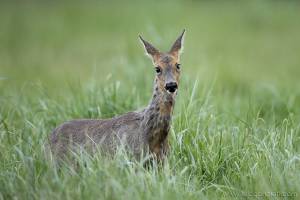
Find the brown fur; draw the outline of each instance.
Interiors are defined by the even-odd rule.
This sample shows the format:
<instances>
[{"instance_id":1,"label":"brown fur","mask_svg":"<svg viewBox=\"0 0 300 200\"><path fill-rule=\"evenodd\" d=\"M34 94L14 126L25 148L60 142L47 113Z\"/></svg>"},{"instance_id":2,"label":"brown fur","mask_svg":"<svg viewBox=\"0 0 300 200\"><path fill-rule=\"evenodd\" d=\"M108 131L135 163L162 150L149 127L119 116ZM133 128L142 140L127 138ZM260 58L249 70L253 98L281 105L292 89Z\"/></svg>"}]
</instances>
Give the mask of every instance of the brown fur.
<instances>
[{"instance_id":1,"label":"brown fur","mask_svg":"<svg viewBox=\"0 0 300 200\"><path fill-rule=\"evenodd\" d=\"M168 81L176 82L179 85L180 70L175 66L179 61L179 53L182 43L183 32L175 42L171 49L168 53L161 53L153 46L140 37L144 45L146 51L152 58L155 66L160 67L161 71L155 78L153 95L148 107L140 111L131 112L109 119L88 119L74 120L64 123L56 128L52 133L50 137L50 145L53 153L60 157L64 157L69 150L75 150L78 148L90 149L92 150L99 147L104 151L113 154L119 145L124 144L138 159L143 152L150 151L159 161L163 160L169 149L168 136L173 109L177 92L171 93L166 91L165 86Z\"/></svg>"}]
</instances>

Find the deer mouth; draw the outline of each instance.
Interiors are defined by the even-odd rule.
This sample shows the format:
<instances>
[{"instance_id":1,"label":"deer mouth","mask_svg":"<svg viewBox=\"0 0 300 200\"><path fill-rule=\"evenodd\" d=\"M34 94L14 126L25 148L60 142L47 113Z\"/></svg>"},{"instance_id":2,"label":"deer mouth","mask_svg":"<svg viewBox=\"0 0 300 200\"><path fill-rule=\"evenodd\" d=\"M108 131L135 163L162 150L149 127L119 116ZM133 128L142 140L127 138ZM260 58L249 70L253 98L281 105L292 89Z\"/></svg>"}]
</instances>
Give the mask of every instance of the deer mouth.
<instances>
[{"instance_id":1,"label":"deer mouth","mask_svg":"<svg viewBox=\"0 0 300 200\"><path fill-rule=\"evenodd\" d=\"M176 92L177 88L169 88L171 89L167 89L167 92L170 94L174 94L172 93Z\"/></svg>"},{"instance_id":2,"label":"deer mouth","mask_svg":"<svg viewBox=\"0 0 300 200\"><path fill-rule=\"evenodd\" d=\"M175 96L177 93L177 89L172 89L170 90L166 90L167 94L173 96Z\"/></svg>"}]
</instances>

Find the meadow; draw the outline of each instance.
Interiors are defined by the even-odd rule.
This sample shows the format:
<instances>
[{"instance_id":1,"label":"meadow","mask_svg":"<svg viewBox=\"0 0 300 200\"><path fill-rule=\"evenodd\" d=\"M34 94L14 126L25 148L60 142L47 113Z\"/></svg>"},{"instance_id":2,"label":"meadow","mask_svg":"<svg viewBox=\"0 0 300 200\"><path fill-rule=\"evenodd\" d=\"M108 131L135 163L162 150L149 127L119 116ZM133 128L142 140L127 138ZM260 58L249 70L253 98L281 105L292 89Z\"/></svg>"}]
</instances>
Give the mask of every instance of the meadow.
<instances>
[{"instance_id":1,"label":"meadow","mask_svg":"<svg viewBox=\"0 0 300 200\"><path fill-rule=\"evenodd\" d=\"M64 2L54 1L0 2L0 199L300 199L300 62L300 4L296 1L176 1L155 1L82 1ZM142 45L137 38L139 34L159 48L167 51L183 28L187 29L181 63L182 74L170 134L171 152L163 168L145 169L141 163L128 158L125 152L120 152L112 159L101 156L78 155L79 168L75 170L66 164L59 168L44 154L47 138L54 127L67 120L78 118L105 118L142 108L147 105L150 99L155 71L150 60L145 55Z\"/></svg>"}]
</instances>

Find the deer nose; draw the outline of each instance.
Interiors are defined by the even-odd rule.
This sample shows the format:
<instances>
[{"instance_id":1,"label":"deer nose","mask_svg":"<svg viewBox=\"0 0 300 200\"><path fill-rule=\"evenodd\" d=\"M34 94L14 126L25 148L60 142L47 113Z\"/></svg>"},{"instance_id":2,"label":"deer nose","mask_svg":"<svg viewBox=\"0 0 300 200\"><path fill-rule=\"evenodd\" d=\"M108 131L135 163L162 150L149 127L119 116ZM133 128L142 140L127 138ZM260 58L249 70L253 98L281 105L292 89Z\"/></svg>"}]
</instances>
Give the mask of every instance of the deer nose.
<instances>
[{"instance_id":1,"label":"deer nose","mask_svg":"<svg viewBox=\"0 0 300 200\"><path fill-rule=\"evenodd\" d=\"M176 91L177 87L178 87L176 82L169 82L171 83L167 83L165 87L166 90L172 93Z\"/></svg>"}]
</instances>

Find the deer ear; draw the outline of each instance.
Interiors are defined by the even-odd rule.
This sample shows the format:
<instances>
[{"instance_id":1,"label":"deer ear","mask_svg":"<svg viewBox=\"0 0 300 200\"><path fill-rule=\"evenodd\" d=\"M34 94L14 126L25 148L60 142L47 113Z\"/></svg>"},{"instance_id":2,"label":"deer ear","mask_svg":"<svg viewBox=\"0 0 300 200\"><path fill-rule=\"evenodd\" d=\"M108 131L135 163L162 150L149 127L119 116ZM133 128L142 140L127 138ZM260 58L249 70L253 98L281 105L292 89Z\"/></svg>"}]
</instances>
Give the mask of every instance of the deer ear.
<instances>
[{"instance_id":1,"label":"deer ear","mask_svg":"<svg viewBox=\"0 0 300 200\"><path fill-rule=\"evenodd\" d=\"M169 52L171 54L175 56L176 57L178 57L182 51L183 49L183 41L185 33L185 29L184 29L180 36L177 39L174 43Z\"/></svg>"},{"instance_id":2,"label":"deer ear","mask_svg":"<svg viewBox=\"0 0 300 200\"><path fill-rule=\"evenodd\" d=\"M152 57L153 61L155 61L159 55L160 54L159 50L158 50L152 45L148 42L146 41L139 35L139 37L144 46L145 50L147 54L148 55Z\"/></svg>"}]
</instances>

